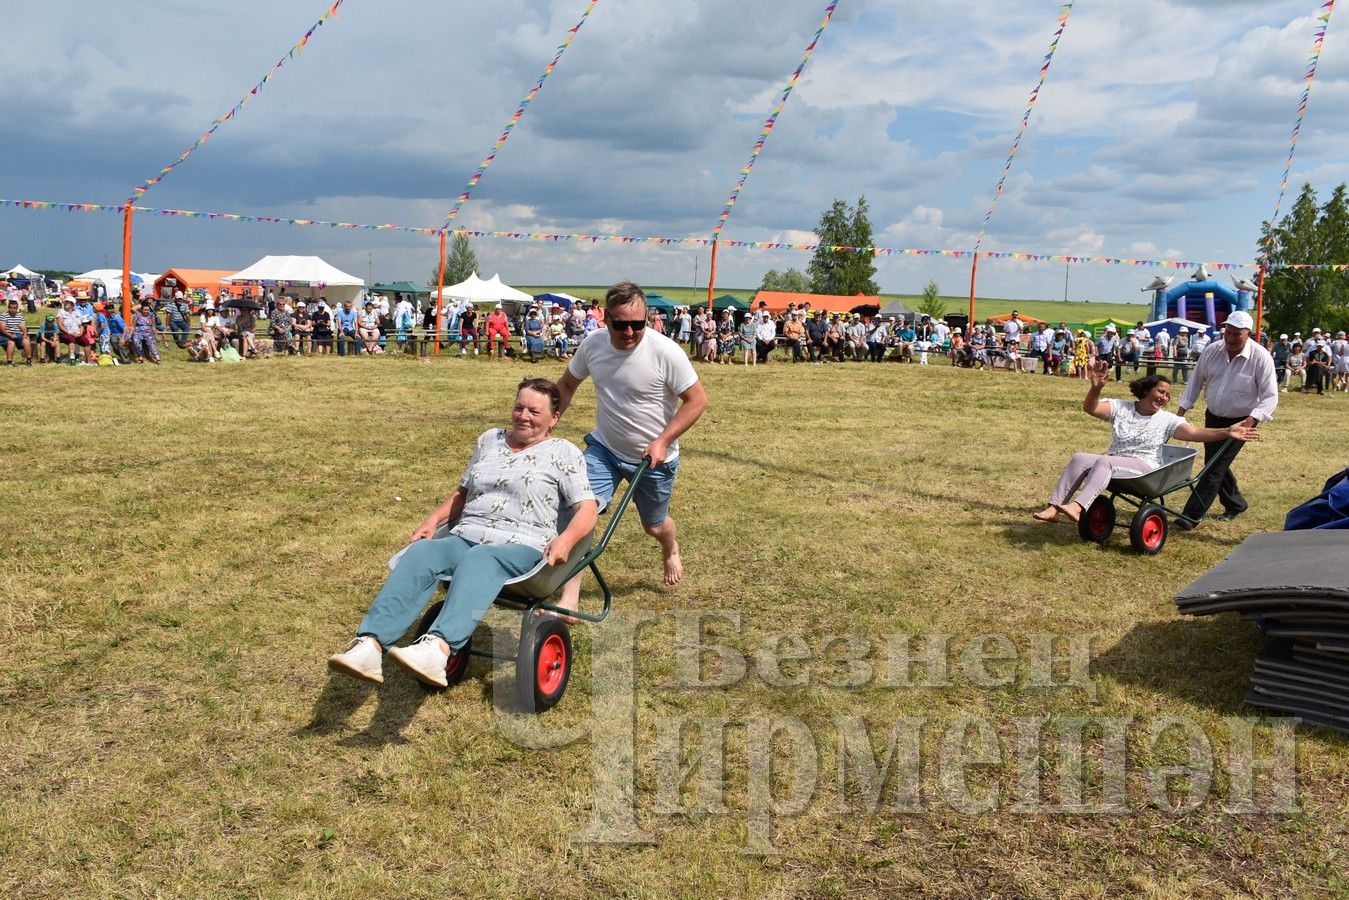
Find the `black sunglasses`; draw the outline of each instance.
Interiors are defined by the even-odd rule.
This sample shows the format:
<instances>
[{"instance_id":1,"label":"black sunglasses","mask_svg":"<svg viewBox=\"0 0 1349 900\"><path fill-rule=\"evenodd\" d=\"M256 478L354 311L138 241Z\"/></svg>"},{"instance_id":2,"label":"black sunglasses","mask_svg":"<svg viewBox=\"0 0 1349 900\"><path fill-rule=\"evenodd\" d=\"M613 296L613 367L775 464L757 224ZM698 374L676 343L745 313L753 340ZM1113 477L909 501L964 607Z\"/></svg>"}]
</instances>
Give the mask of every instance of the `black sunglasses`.
<instances>
[{"instance_id":1,"label":"black sunglasses","mask_svg":"<svg viewBox=\"0 0 1349 900\"><path fill-rule=\"evenodd\" d=\"M630 330L635 332L643 330L646 325L645 320L639 319L637 320L610 320L609 327L618 330Z\"/></svg>"}]
</instances>

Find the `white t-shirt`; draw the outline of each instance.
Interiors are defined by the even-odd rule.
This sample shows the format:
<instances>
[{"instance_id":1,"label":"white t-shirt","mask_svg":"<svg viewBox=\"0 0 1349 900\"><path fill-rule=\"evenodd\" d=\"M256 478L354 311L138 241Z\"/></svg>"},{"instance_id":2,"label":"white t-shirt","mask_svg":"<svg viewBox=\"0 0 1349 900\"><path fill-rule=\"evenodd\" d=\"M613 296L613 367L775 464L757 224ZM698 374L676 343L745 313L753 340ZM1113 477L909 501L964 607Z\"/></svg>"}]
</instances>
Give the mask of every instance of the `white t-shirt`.
<instances>
[{"instance_id":1,"label":"white t-shirt","mask_svg":"<svg viewBox=\"0 0 1349 900\"><path fill-rule=\"evenodd\" d=\"M1159 410L1148 417L1138 414L1135 401L1109 399L1113 437L1106 455L1135 458L1144 462L1154 469L1161 465L1161 447L1170 440L1176 429L1186 421L1179 416L1164 410Z\"/></svg>"},{"instance_id":2,"label":"white t-shirt","mask_svg":"<svg viewBox=\"0 0 1349 900\"><path fill-rule=\"evenodd\" d=\"M622 460L634 464L639 462L647 445L663 432L678 408L678 396L697 383L698 377L690 360L680 346L666 336L647 329L638 345L628 352L614 348L606 329L596 329L581 342L567 369L578 381L593 376L597 400L596 425L593 434L597 440ZM668 459L677 458L680 448L677 440L668 447Z\"/></svg>"},{"instance_id":3,"label":"white t-shirt","mask_svg":"<svg viewBox=\"0 0 1349 900\"><path fill-rule=\"evenodd\" d=\"M1005 340L1012 342L1019 342L1019 340L1022 329L1021 323L1019 319L1009 319L1004 324L1003 328Z\"/></svg>"}]
</instances>

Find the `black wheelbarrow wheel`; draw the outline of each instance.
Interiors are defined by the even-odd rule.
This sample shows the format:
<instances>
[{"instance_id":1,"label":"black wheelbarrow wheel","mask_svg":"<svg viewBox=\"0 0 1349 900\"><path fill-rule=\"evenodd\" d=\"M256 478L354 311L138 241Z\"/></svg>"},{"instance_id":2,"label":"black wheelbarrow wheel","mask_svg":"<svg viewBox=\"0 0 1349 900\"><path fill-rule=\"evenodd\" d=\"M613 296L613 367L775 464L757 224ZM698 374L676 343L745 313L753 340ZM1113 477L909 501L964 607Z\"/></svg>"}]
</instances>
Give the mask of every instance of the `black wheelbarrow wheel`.
<instances>
[{"instance_id":1,"label":"black wheelbarrow wheel","mask_svg":"<svg viewBox=\"0 0 1349 900\"><path fill-rule=\"evenodd\" d=\"M1139 553L1147 555L1154 555L1160 551L1165 543L1168 531L1168 524L1164 513L1158 506L1151 504L1143 504L1133 518L1130 529L1130 540L1132 548Z\"/></svg>"},{"instance_id":2,"label":"black wheelbarrow wheel","mask_svg":"<svg viewBox=\"0 0 1349 900\"><path fill-rule=\"evenodd\" d=\"M528 609L524 615L516 668L516 697L518 708L523 712L539 714L548 710L560 700L568 685L572 656L572 646L568 626L558 618L550 615L536 616Z\"/></svg>"},{"instance_id":3,"label":"black wheelbarrow wheel","mask_svg":"<svg viewBox=\"0 0 1349 900\"><path fill-rule=\"evenodd\" d=\"M1078 527L1080 537L1084 540L1102 544L1111 536L1116 523L1116 509L1112 499L1100 494L1079 518Z\"/></svg>"},{"instance_id":4,"label":"black wheelbarrow wheel","mask_svg":"<svg viewBox=\"0 0 1349 900\"><path fill-rule=\"evenodd\" d=\"M470 657L471 637L459 650L451 652L446 665L446 687L428 684L418 679L417 683L427 692L438 693L456 685L463 679L467 671ZM433 624L443 606L443 601L437 601L427 609L418 624L416 634L420 636L427 633Z\"/></svg>"}]
</instances>

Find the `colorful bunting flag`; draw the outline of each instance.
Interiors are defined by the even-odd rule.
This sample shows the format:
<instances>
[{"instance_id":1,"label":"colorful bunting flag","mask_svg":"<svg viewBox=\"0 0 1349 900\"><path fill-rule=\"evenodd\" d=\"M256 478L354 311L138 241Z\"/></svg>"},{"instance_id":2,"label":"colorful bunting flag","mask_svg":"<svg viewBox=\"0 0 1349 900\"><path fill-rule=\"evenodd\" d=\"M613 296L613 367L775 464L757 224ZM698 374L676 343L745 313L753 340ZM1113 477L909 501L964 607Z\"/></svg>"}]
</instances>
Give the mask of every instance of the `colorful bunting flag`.
<instances>
[{"instance_id":1,"label":"colorful bunting flag","mask_svg":"<svg viewBox=\"0 0 1349 900\"><path fill-rule=\"evenodd\" d=\"M365 224L270 216L252 216L240 214L131 206L136 213L172 217L359 230L394 231L438 237L442 232L474 238L587 242L593 245L603 242L633 245L711 247L714 238L689 237L606 235L571 233L493 231L407 226L393 223ZM950 249L829 246L829 250L881 256L939 256L948 258L971 259L976 255L989 259L1008 259L1013 261L1109 265L1174 269L1194 269L1201 265L1215 271L1259 267L1256 261L1243 262L1141 259L1053 254L1037 254L1015 251L961 250ZM105 212L121 215L127 206L46 201L0 199L0 208L81 212ZM817 244L716 239L724 246L758 250L782 250L813 252L819 248ZM1349 271L1349 263L1287 263L1268 267L1307 270Z\"/></svg>"},{"instance_id":2,"label":"colorful bunting flag","mask_svg":"<svg viewBox=\"0 0 1349 900\"><path fill-rule=\"evenodd\" d=\"M143 197L149 189L160 182L199 147L206 142L223 123L235 117L246 104L258 95L260 88L273 78L287 60L293 58L315 32L331 18L336 18L338 8L345 0L336 0L323 15L287 53L231 109L213 121L210 128L172 162L161 169L157 175L134 188L134 193L126 202L130 204Z\"/></svg>"},{"instance_id":3,"label":"colorful bunting flag","mask_svg":"<svg viewBox=\"0 0 1349 900\"><path fill-rule=\"evenodd\" d=\"M1277 225L1283 201L1285 197L1297 142L1308 105L1310 91L1323 45L1325 36L1336 0L1328 0L1319 8L1323 11L1316 16L1316 23L1313 45L1306 67L1304 78L1305 83L1291 135L1289 151L1282 176L1278 198L1273 216L1270 220L1271 225Z\"/></svg>"},{"instance_id":4,"label":"colorful bunting flag","mask_svg":"<svg viewBox=\"0 0 1349 900\"><path fill-rule=\"evenodd\" d=\"M1048 51L1043 59L1038 82L1032 91L1026 108L1013 141L1001 175L996 185L994 194L979 230L974 249L978 251L982 243L986 229L1003 190L1009 172L1041 90L1046 80L1051 62L1072 10L1074 0L1069 0L1060 9L1057 19L1058 27L1053 37Z\"/></svg>"},{"instance_id":5,"label":"colorful bunting flag","mask_svg":"<svg viewBox=\"0 0 1349 900\"><path fill-rule=\"evenodd\" d=\"M508 121L502 133L470 179L465 189L456 199L455 205L449 213L445 223L447 228L454 220L469 198L470 194L481 180L486 170L508 139L512 130L522 117L526 108L538 94L544 82L556 67L562 55L571 44L599 0L591 0L577 23L566 33L566 37L557 49L556 53L534 85L522 100L519 106Z\"/></svg>"},{"instance_id":6,"label":"colorful bunting flag","mask_svg":"<svg viewBox=\"0 0 1349 900\"><path fill-rule=\"evenodd\" d=\"M837 6L837 0L833 0L826 8L823 19L805 50L799 64L791 75L776 104L766 120L754 145L748 162L740 171L740 178L731 193L712 233L714 239L719 237L756 161L761 153L770 134L791 93L798 82Z\"/></svg>"}]
</instances>

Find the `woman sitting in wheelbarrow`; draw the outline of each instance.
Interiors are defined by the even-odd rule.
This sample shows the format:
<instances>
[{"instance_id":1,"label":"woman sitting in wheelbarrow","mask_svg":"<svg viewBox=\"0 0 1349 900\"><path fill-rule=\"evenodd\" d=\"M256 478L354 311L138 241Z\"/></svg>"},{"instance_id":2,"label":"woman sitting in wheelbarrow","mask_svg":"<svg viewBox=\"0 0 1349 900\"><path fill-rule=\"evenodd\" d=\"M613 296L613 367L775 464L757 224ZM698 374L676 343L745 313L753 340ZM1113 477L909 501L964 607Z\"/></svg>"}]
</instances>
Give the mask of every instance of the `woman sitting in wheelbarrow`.
<instances>
[{"instance_id":1,"label":"woman sitting in wheelbarrow","mask_svg":"<svg viewBox=\"0 0 1349 900\"><path fill-rule=\"evenodd\" d=\"M1082 409L1092 416L1112 423L1113 438L1106 454L1076 453L1070 460L1050 497L1049 505L1033 516L1041 522L1056 522L1061 515L1075 523L1106 487L1113 476L1130 476L1148 472L1161 465L1161 448L1173 437L1185 441L1204 443L1230 438L1245 441L1258 439L1256 429L1238 424L1223 428L1201 428L1190 425L1182 417L1164 410L1170 399L1171 382L1164 376L1152 375L1132 381L1129 388L1137 400L1100 400L1099 396L1108 379L1109 365L1099 360L1088 368L1090 384Z\"/></svg>"},{"instance_id":2,"label":"woman sitting in wheelbarrow","mask_svg":"<svg viewBox=\"0 0 1349 900\"><path fill-rule=\"evenodd\" d=\"M559 395L555 383L537 377L520 382L508 428L491 429L480 436L457 490L412 531L412 540L374 600L348 649L329 658L329 669L381 684L382 680L381 654L405 633L433 596L442 576L453 575L445 603L430 629L410 646L390 648L387 655L424 683L446 687L446 666L451 652L464 646L507 580L528 572L542 560L553 566L564 562L577 542L593 531L598 507L589 485L582 453L571 443L550 435L559 418ZM563 532L556 533L559 511L570 508L573 517ZM436 539L437 529L454 521L448 535Z\"/></svg>"}]
</instances>

